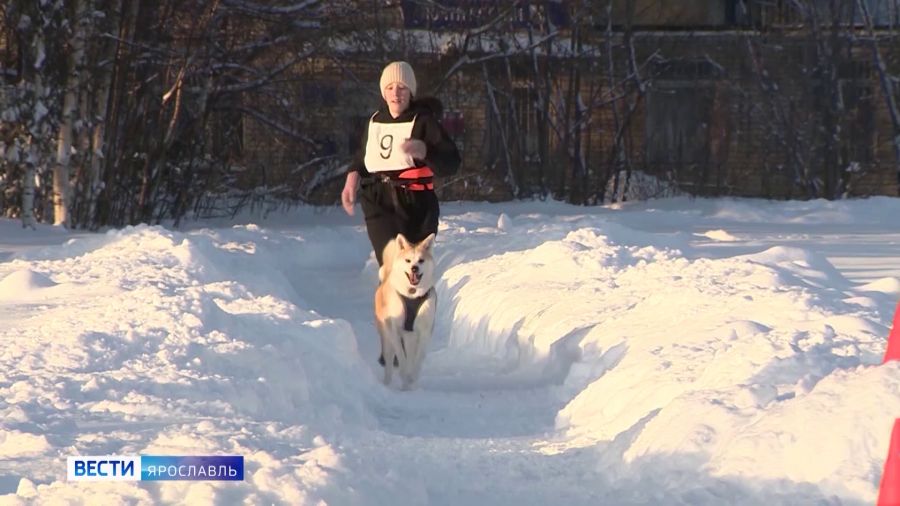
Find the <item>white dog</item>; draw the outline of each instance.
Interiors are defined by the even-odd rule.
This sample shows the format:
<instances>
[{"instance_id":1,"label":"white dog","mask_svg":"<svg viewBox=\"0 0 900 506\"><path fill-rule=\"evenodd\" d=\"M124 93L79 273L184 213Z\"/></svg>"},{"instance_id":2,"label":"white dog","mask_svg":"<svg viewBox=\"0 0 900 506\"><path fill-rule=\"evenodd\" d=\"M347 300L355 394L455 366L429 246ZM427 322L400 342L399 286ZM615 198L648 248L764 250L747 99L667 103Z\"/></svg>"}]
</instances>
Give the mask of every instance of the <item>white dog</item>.
<instances>
[{"instance_id":1,"label":"white dog","mask_svg":"<svg viewBox=\"0 0 900 506\"><path fill-rule=\"evenodd\" d=\"M383 256L383 264L379 271L380 284L376 291L374 303L376 323L381 338L382 356L384 360L384 385L390 385L392 377L394 363L398 366L404 391L410 389L418 378L426 350L432 335L437 298L434 287L434 264L432 249L435 234L430 235L418 244L412 244L400 233L395 239L391 240L385 248Z\"/></svg>"}]
</instances>

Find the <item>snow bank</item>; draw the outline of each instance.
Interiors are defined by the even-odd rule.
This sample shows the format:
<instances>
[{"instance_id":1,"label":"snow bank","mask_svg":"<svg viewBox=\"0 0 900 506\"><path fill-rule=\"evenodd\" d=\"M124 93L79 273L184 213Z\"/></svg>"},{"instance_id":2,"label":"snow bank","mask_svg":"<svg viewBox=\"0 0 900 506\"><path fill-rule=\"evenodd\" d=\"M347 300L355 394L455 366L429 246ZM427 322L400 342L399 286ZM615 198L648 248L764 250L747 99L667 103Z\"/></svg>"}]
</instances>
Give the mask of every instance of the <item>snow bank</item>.
<instances>
[{"instance_id":1,"label":"snow bank","mask_svg":"<svg viewBox=\"0 0 900 506\"><path fill-rule=\"evenodd\" d=\"M281 237L268 241L267 231L253 227L185 234L141 226L70 244L0 265L1 312L17 315L0 332L0 370L14 372L0 383L0 456L31 456L20 465L37 485L38 496L59 499L82 497L89 503L122 494L122 499L155 502L128 484L64 484L66 470L59 460L66 455L128 454L246 454L251 480L239 485L253 502L306 497L326 480L310 481L305 473L328 475L331 464L320 457L332 450L322 437L336 432L350 420L356 426L374 423L365 402L377 384L358 354L350 325L296 306L297 294L281 270L304 262L327 263L331 256L299 259L303 237ZM162 484L159 499L222 502L236 484ZM318 464L306 464L304 474L285 467L285 462L307 463L313 454ZM28 305L41 292L40 306ZM57 434L50 445L43 433Z\"/></svg>"},{"instance_id":2,"label":"snow bank","mask_svg":"<svg viewBox=\"0 0 900 506\"><path fill-rule=\"evenodd\" d=\"M613 475L641 481L656 473L661 459L671 473L699 466L708 476L692 475L682 483L653 483L672 491L704 481L710 491L720 479L749 485L740 493L790 502L799 497L828 496L873 500L894 413L900 413L898 367L879 367L885 332L874 304L863 304L871 287L855 289L821 254L779 246L754 255L690 261L679 250L632 246L638 235L601 224L594 228L581 228L531 249L503 253L453 266L443 275L452 304L445 318L454 321L445 348L435 356L450 355L456 360L493 362L501 370L533 382L559 383L569 402L559 413L555 424L565 435L552 452L616 442L622 452L607 452L602 460L617 468Z\"/></svg>"}]
</instances>

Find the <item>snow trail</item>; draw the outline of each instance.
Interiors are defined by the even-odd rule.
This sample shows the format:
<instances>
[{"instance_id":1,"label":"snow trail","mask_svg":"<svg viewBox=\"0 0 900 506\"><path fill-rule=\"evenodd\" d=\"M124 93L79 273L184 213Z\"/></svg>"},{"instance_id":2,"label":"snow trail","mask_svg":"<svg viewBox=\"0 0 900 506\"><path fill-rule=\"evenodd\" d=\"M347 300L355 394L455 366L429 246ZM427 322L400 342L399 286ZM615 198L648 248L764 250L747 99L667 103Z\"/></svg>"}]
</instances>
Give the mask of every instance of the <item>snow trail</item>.
<instances>
[{"instance_id":1,"label":"snow trail","mask_svg":"<svg viewBox=\"0 0 900 506\"><path fill-rule=\"evenodd\" d=\"M445 334L454 323L447 320L451 314L442 306L451 302L444 285L439 290L440 321L436 322L436 330L417 389L409 392L396 391L396 383L371 408L379 416L380 428L386 432L411 437L451 437L481 439L500 437L535 435L545 436L553 431L556 411L564 406L555 385L532 380L512 378L485 356L480 360L464 360L438 349L447 339ZM360 355L368 366L375 381L381 381L382 369L377 360L380 350L379 339L374 324L372 297L377 283L377 269L372 258L365 264L354 258L348 258L345 262L330 266L325 272L317 266L297 271L291 278L292 284L310 309L327 317L343 319L351 324Z\"/></svg>"}]
</instances>

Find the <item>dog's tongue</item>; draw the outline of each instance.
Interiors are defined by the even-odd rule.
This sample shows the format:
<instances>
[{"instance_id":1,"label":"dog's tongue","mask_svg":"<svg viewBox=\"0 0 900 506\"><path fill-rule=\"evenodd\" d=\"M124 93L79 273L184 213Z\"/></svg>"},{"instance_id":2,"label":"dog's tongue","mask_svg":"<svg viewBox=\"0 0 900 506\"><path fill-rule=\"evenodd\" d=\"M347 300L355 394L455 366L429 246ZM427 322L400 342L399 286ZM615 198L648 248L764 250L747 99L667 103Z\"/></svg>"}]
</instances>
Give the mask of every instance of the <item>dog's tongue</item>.
<instances>
[{"instance_id":1,"label":"dog's tongue","mask_svg":"<svg viewBox=\"0 0 900 506\"><path fill-rule=\"evenodd\" d=\"M413 285L417 285L420 281L421 277L417 274L412 272L408 272L407 275L409 282Z\"/></svg>"}]
</instances>

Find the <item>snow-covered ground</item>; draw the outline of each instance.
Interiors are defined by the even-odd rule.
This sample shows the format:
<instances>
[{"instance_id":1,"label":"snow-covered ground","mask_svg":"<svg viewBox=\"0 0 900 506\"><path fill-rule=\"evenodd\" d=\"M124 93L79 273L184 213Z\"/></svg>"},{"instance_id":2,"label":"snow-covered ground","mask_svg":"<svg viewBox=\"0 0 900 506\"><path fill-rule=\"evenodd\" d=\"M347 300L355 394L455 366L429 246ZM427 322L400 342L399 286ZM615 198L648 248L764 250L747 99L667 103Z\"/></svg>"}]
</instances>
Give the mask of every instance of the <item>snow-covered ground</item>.
<instances>
[{"instance_id":1,"label":"snow-covered ground","mask_svg":"<svg viewBox=\"0 0 900 506\"><path fill-rule=\"evenodd\" d=\"M209 222L178 231L142 226L99 234L69 233L48 227L23 232L15 222L0 220L0 504L269 504L402 505L870 504L874 502L894 418L900 416L900 363L880 364L900 290L900 199L796 202L673 199L601 208L582 208L553 203L445 204L436 250L441 278L437 326L418 389L407 393L381 386L371 302L376 276L360 217L348 218L337 209L307 209L237 225ZM66 482L66 455L135 455L245 455L244 482Z\"/></svg>"}]
</instances>

